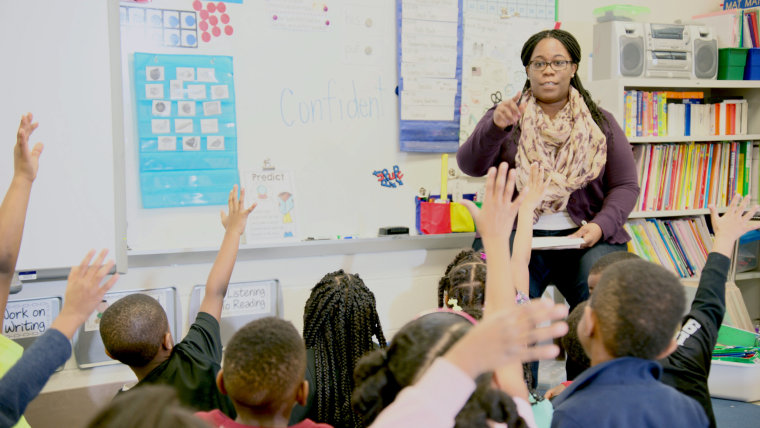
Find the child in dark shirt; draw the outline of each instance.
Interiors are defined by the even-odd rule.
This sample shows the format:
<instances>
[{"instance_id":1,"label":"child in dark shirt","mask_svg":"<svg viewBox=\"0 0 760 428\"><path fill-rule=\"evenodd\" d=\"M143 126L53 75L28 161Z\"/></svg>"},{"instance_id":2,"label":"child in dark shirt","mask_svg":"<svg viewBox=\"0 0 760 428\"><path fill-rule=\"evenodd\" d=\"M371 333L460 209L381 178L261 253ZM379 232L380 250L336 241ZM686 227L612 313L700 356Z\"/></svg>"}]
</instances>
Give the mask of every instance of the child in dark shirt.
<instances>
[{"instance_id":1,"label":"child in dark shirt","mask_svg":"<svg viewBox=\"0 0 760 428\"><path fill-rule=\"evenodd\" d=\"M228 201L229 214L222 213L222 223L226 230L221 246L206 283L205 294L195 321L182 341L175 346L164 310L155 299L141 294L133 294L118 300L104 311L100 324L100 333L109 356L129 366L140 381L128 392L147 384L167 384L176 388L181 404L198 410L220 409L234 418L235 412L230 400L218 391L215 384L216 375L220 368L222 349L219 323L224 299L239 247L240 236L244 231L247 219L255 204L247 208L244 205L244 190L239 193L235 184Z\"/></svg>"},{"instance_id":2,"label":"child in dark shirt","mask_svg":"<svg viewBox=\"0 0 760 428\"><path fill-rule=\"evenodd\" d=\"M218 410L196 413L200 418L216 427L238 428L255 427L287 427L291 412L295 403L305 404L310 385L304 378L306 363L306 352L303 340L291 323L274 317L267 317L249 323L236 332L226 347L224 358L224 368L218 372L216 381L220 391L231 398L237 413L237 419L233 419ZM308 418L293 426L300 428L329 428L331 425L315 423Z\"/></svg>"}]
</instances>

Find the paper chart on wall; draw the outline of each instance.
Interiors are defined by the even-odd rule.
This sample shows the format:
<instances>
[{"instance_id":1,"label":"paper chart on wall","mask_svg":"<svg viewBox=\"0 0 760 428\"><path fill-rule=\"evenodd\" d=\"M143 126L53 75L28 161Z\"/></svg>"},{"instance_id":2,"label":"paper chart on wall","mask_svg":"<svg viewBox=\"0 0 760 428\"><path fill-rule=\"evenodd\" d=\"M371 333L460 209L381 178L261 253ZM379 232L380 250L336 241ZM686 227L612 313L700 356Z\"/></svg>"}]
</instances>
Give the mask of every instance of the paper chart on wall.
<instances>
[{"instance_id":1,"label":"paper chart on wall","mask_svg":"<svg viewBox=\"0 0 760 428\"><path fill-rule=\"evenodd\" d=\"M501 16L518 16L526 18L548 19L552 20L556 18L557 0L464 0L464 10L474 12L497 14Z\"/></svg>"},{"instance_id":2,"label":"paper chart on wall","mask_svg":"<svg viewBox=\"0 0 760 428\"><path fill-rule=\"evenodd\" d=\"M257 206L249 216L246 228L246 236L248 244L277 241L298 241L298 218L299 214L295 190L294 175L291 171L269 170L241 171L241 179L242 185L246 192L246 205L256 202Z\"/></svg>"},{"instance_id":3,"label":"paper chart on wall","mask_svg":"<svg viewBox=\"0 0 760 428\"><path fill-rule=\"evenodd\" d=\"M502 19L498 14L471 13L464 14L463 72L462 77L462 97L460 123L460 145L466 141L485 112L494 105L494 100L511 98L522 89L527 76L520 59L520 52L525 41L538 31L553 28L553 21L519 18Z\"/></svg>"},{"instance_id":4,"label":"paper chart on wall","mask_svg":"<svg viewBox=\"0 0 760 428\"><path fill-rule=\"evenodd\" d=\"M457 0L441 0L433 4L428 0L405 0L403 3L401 41L401 77L405 83L400 93L400 120L449 121L454 120L455 99L457 94L456 69L458 51L457 46L459 6ZM414 65L423 64L432 69L426 74ZM436 90L428 90L426 86L441 86Z\"/></svg>"},{"instance_id":5,"label":"paper chart on wall","mask_svg":"<svg viewBox=\"0 0 760 428\"><path fill-rule=\"evenodd\" d=\"M232 60L230 56L173 55L134 53L134 76L139 142L140 188L143 208L157 208L225 204L232 186L238 183L236 118Z\"/></svg>"}]
</instances>

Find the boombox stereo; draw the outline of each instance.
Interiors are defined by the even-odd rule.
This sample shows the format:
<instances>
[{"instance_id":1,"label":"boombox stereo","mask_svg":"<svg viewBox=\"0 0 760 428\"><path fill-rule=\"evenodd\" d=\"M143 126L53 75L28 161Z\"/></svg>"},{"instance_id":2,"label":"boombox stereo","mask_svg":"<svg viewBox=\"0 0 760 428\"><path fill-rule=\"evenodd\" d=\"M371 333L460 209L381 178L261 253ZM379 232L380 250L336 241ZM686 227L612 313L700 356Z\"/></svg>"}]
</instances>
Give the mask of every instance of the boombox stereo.
<instances>
[{"instance_id":1,"label":"boombox stereo","mask_svg":"<svg viewBox=\"0 0 760 428\"><path fill-rule=\"evenodd\" d=\"M594 25L594 42L592 72L592 79L597 80L610 79L622 77L680 78L716 79L717 75L718 56L717 39L711 27L692 25L662 24L616 21L609 21Z\"/></svg>"}]
</instances>

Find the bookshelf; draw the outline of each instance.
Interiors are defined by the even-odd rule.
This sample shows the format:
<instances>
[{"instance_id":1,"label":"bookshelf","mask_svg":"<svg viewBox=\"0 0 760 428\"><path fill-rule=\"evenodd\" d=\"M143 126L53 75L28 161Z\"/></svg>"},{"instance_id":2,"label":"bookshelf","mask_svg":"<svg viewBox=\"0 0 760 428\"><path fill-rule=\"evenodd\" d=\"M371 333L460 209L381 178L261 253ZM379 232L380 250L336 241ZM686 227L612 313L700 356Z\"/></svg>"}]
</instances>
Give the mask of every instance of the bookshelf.
<instances>
[{"instance_id":1,"label":"bookshelf","mask_svg":"<svg viewBox=\"0 0 760 428\"><path fill-rule=\"evenodd\" d=\"M703 91L706 97L717 96L742 96L747 100L749 108L748 119L748 135L739 135L696 137L631 137L632 142L639 143L662 142L715 141L756 139L760 133L760 81L693 79L655 79L633 78L615 79L590 81L585 84L593 99L603 108L611 112L620 125L624 122L624 91L629 90L658 91Z\"/></svg>"},{"instance_id":2,"label":"bookshelf","mask_svg":"<svg viewBox=\"0 0 760 428\"><path fill-rule=\"evenodd\" d=\"M623 127L625 111L624 93L629 90L650 91L702 91L705 97L721 97L740 96L747 100L747 134L731 135L659 136L649 136L629 137L630 143L640 150L648 145L674 145L707 144L715 142L751 142L748 147L756 147L760 141L760 81L673 79L621 78L617 79L583 82L598 105L612 113L619 124ZM733 320L736 324L745 328L751 327L752 320L760 319L760 266L748 272L736 273L735 253L727 287L727 301L730 314L737 319ZM631 212L629 226L646 221L658 223L676 221L682 218L703 218L709 224L709 210L701 207L696 209L647 210ZM750 193L757 196L759 185L756 171L750 178ZM685 284L696 281L696 277L682 279ZM757 162L751 163L751 169L760 169ZM718 212L724 212L725 208L719 208ZM758 201L753 196L753 204ZM665 236L664 241L670 238Z\"/></svg>"},{"instance_id":3,"label":"bookshelf","mask_svg":"<svg viewBox=\"0 0 760 428\"><path fill-rule=\"evenodd\" d=\"M640 152L649 150L652 157L655 147L667 147L676 152L682 147L692 146L716 147L714 154L719 152L718 147L749 141L753 143L742 143L745 149L751 153L751 149L760 139L760 81L738 81L722 80L621 78L617 79L591 81L586 83L587 88L599 106L609 111L621 126L624 122L625 110L625 91L635 90L652 92L659 91L696 91L703 92L705 98L718 97L740 96L747 100L747 133L738 135L652 136L629 137L640 165ZM705 187L692 190L690 196L674 198L678 203L661 202L652 204L651 200L644 199L637 202L637 206L628 218L632 221L646 220L673 221L682 218L703 216L709 224L707 205L709 194L719 202L722 198L720 189L731 188L727 179L723 180L719 177L713 188L708 181ZM692 177L685 173L685 179L681 177L674 187L670 187L671 191L681 192L680 184L684 185L702 172L691 171ZM674 158L657 158L663 162L658 165L668 168L670 160L679 159L677 154L668 154ZM663 182L672 178L667 176L672 170L662 171L657 167L657 178L664 176ZM646 183L642 176L647 167L639 168L640 184ZM756 191L758 183L754 183L749 175L746 180L756 188L749 191ZM714 164L720 174L726 174L726 169L720 169L720 165ZM752 272L752 279L760 279L760 272ZM741 275L737 278L751 278L748 274ZM725 151L720 151L721 155L725 158ZM645 190L642 186L642 199ZM698 198L704 195L704 200Z\"/></svg>"}]
</instances>

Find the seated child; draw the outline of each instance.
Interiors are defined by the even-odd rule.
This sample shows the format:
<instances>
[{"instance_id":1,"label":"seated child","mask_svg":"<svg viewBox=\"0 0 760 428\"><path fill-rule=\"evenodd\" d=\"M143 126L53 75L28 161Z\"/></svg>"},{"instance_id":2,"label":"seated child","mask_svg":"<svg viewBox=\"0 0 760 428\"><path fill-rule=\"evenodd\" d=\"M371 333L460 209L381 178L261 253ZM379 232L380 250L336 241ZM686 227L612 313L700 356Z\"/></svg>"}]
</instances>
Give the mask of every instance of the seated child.
<instances>
[{"instance_id":1,"label":"seated child","mask_svg":"<svg viewBox=\"0 0 760 428\"><path fill-rule=\"evenodd\" d=\"M481 375L507 364L517 365L521 362L555 357L558 351L556 346L534 344L561 335L566 329L566 325L561 322L537 329L537 324L562 318L567 309L547 300L490 314L486 320L474 326L441 357L436 358L424 372L416 374L414 383L398 391L399 386L394 384L395 380L386 386L378 385L390 394L379 403L373 403L370 397L359 396L360 392L358 388L354 398L356 406L369 406L372 413L380 412L372 422L371 428L395 428L429 426L434 427L457 426L494 426L484 418L488 404L476 402L477 397L472 394L488 378ZM512 427L521 426L536 427L526 403L523 399L515 398L519 415L527 415L525 421L518 419ZM444 313L430 313L419 318L432 318L423 322L434 325L455 320L448 315L457 313L448 309L438 309ZM381 371L395 369L401 371L406 357L401 356L397 365L389 361ZM503 398L499 392L492 390L493 394L484 396L485 400ZM366 383L382 382L382 374L375 380L375 375L371 374ZM491 412L504 415L506 409L490 408ZM469 321L476 322L464 312L457 312ZM407 340L403 340L407 347L414 346ZM441 337L440 342L445 342L449 339ZM463 410L462 406L469 406L468 411ZM357 370L357 376L365 376ZM386 399L393 400L388 406ZM414 365L419 361L412 358ZM364 358L370 360L371 354ZM440 316L440 320L431 319ZM459 333L461 328L454 328Z\"/></svg>"},{"instance_id":2,"label":"seated child","mask_svg":"<svg viewBox=\"0 0 760 428\"><path fill-rule=\"evenodd\" d=\"M567 320L569 331L561 340L562 346L567 355L566 362L566 373L568 381L572 381L585 370L590 367L591 363L582 346L578 338L577 328L588 301L583 301L569 314ZM609 253L611 254L624 253L624 252ZM546 397L551 399L551 394Z\"/></svg>"},{"instance_id":3,"label":"seated child","mask_svg":"<svg viewBox=\"0 0 760 428\"><path fill-rule=\"evenodd\" d=\"M457 306L476 319L481 319L486 277L486 264L484 258L484 254L470 249L461 251L447 267L443 277L439 280L438 295L438 307L452 307Z\"/></svg>"},{"instance_id":4,"label":"seated child","mask_svg":"<svg viewBox=\"0 0 760 428\"><path fill-rule=\"evenodd\" d=\"M376 350L361 359L355 370L355 387L352 400L353 407L361 416L366 425L370 425L404 388L411 386L428 370L438 370L435 365L440 363L440 358L471 330L475 321L465 313L443 309L439 312L429 313L419 317L403 326L394 337L387 350ZM493 372L487 372L477 377L464 392L457 384L449 386L445 381L439 381L439 393L445 391L448 398L441 402L430 403L426 401L418 405L432 408L436 414L434 421L440 418L449 422L440 426L452 426L453 421L457 427L488 427L487 421L506 422L510 427L521 426L523 418L532 418L529 404L521 399L514 399L493 385ZM433 392L427 389L427 394L419 394L424 397ZM424 423L416 426L434 426Z\"/></svg>"},{"instance_id":5,"label":"seated child","mask_svg":"<svg viewBox=\"0 0 760 428\"><path fill-rule=\"evenodd\" d=\"M712 351L716 343L718 330L722 322L725 311L725 285L734 243L740 236L749 231L760 228L760 223L750 222L752 214L757 211L758 207L744 213L750 199L737 197L732 202L725 214L719 217L713 206L711 207L711 218L715 236L705 265L701 273L698 288L689 312L682 320L682 327L677 337L678 346L674 352L659 361L663 368L662 382L675 388L698 401L704 409L712 427L716 426L708 385L708 380ZM557 387L547 392L547 399L552 395L557 395L565 388ZM595 265L592 270L602 272L614 263L607 259L606 266L599 268ZM571 319L575 316L576 308L568 319L568 325L572 324ZM613 253L602 258L598 263L607 258L622 253ZM572 341L570 332L566 337L568 341ZM578 367L584 369L582 362ZM592 282L591 275L589 281L590 286Z\"/></svg>"},{"instance_id":6,"label":"seated child","mask_svg":"<svg viewBox=\"0 0 760 428\"><path fill-rule=\"evenodd\" d=\"M365 353L387 345L380 322L374 295L358 275L339 271L326 274L312 289L304 309L303 336L307 349L306 379L310 386L309 396L305 405L297 405L291 415L290 423L294 424L306 418L338 427L359 427L364 426L350 407L351 394L353 389L352 381L355 364Z\"/></svg>"},{"instance_id":7,"label":"seated child","mask_svg":"<svg viewBox=\"0 0 760 428\"><path fill-rule=\"evenodd\" d=\"M118 279L118 273L103 283L106 276L114 265L113 260L103 264L107 250L102 250L91 265L94 251L90 251L80 264L72 268L68 277L63 306L58 316L47 331L37 338L34 342L0 380L0 426L7 427L17 423L27 406L40 392L52 374L69 359L72 351L70 342L75 333L102 301L104 295Z\"/></svg>"},{"instance_id":8,"label":"seated child","mask_svg":"<svg viewBox=\"0 0 760 428\"><path fill-rule=\"evenodd\" d=\"M629 260L614 264L604 272L582 315L578 328L578 336L591 362L591 368L585 371L555 400L552 427L621 427L672 426L706 427L709 421L698 402L661 383L662 367L656 361L673 352L677 346L675 337L685 306L685 294L678 278L661 266L641 260Z\"/></svg>"},{"instance_id":9,"label":"seated child","mask_svg":"<svg viewBox=\"0 0 760 428\"><path fill-rule=\"evenodd\" d=\"M295 403L305 404L308 394L309 384L304 378L306 363L306 353L303 340L290 322L273 317L267 317L248 323L234 334L225 350L223 369L219 371L216 381L220 391L231 398L237 413L237 419L233 420L219 410L196 413L200 418L216 427L242 428L247 427L287 427L291 412ZM331 425L317 423L307 419L293 426L300 428L317 427L327 428Z\"/></svg>"},{"instance_id":10,"label":"seated child","mask_svg":"<svg viewBox=\"0 0 760 428\"><path fill-rule=\"evenodd\" d=\"M14 149L14 164L13 177L0 207L0 312L4 313L11 289L12 279L14 275L22 237L27 209L33 183L37 174L39 163L39 158L43 149L42 143L37 143L31 151L27 141L39 124L32 122L33 118L31 113L22 116L17 133L16 145ZM23 347L5 336L0 334L0 378L22 357ZM18 421L17 427L29 427L23 416ZM4 320L0 320L1 329Z\"/></svg>"},{"instance_id":11,"label":"seated child","mask_svg":"<svg viewBox=\"0 0 760 428\"><path fill-rule=\"evenodd\" d=\"M145 427L208 428L208 425L191 411L181 406L175 389L164 385L150 385L141 387L140 394L124 394L117 397L102 409L98 413L88 424L88 428L122 428Z\"/></svg>"},{"instance_id":12,"label":"seated child","mask_svg":"<svg viewBox=\"0 0 760 428\"><path fill-rule=\"evenodd\" d=\"M222 223L226 230L224 238L206 283L205 294L195 321L182 341L175 346L165 312L155 299L142 294L133 294L118 300L104 311L100 323L100 332L107 354L111 357L129 366L138 378L138 382L132 390L148 384L167 384L176 388L181 404L199 410L220 409L230 416L235 415L232 403L216 389L215 379L220 366L222 351L219 322L224 298L238 251L240 236L244 231L247 219L255 204L246 209L244 205L245 192L241 191L239 201L235 184L229 198L229 215L222 214Z\"/></svg>"},{"instance_id":13,"label":"seated child","mask_svg":"<svg viewBox=\"0 0 760 428\"><path fill-rule=\"evenodd\" d=\"M480 319L482 315L485 294L486 270L486 254L470 250L466 250L459 253L454 260L447 268L444 275L439 282L438 295L438 307L453 307L449 302L454 303L475 318ZM530 279L528 265L530 260L534 209L540 202L546 188L543 171L535 162L531 167L529 180L523 194L513 203L512 210L514 215L520 213L512 247L511 262L511 286L517 303L525 303L528 299ZM502 180L502 186L506 186L506 168ZM490 179L495 187L496 171ZM478 209L473 205L468 205L470 211ZM483 241L486 238L480 230ZM514 222L514 217L510 223Z\"/></svg>"},{"instance_id":14,"label":"seated child","mask_svg":"<svg viewBox=\"0 0 760 428\"><path fill-rule=\"evenodd\" d=\"M620 261L635 259L639 259L640 257L633 253L626 251L617 251L606 254L598 259L592 266L589 271L588 280L589 294L593 294L594 289L596 286L603 271L608 267Z\"/></svg>"}]
</instances>

